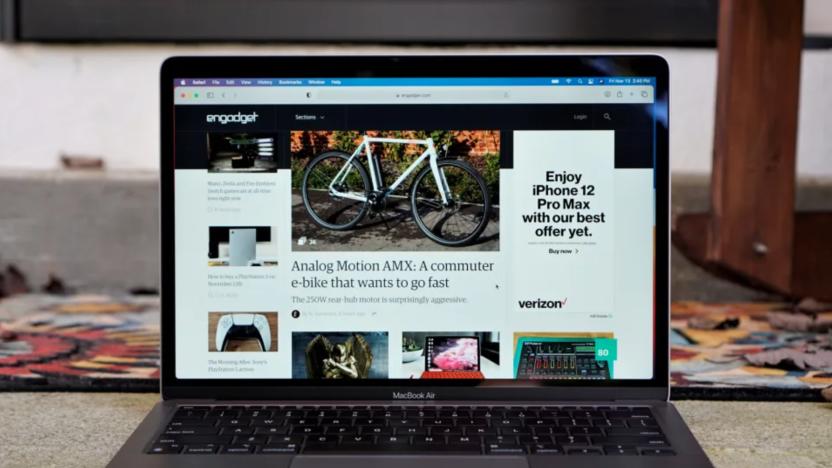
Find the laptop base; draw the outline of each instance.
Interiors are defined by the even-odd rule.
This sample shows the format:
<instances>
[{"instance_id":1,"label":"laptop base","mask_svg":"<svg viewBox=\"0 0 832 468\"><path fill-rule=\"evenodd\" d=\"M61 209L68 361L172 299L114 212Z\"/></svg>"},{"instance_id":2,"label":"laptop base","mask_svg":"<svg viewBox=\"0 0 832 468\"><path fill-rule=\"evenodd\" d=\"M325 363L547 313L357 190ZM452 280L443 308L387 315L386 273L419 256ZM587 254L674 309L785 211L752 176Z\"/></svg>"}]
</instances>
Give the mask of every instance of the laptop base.
<instances>
[{"instance_id":1,"label":"laptop base","mask_svg":"<svg viewBox=\"0 0 832 468\"><path fill-rule=\"evenodd\" d=\"M251 467L311 467L339 465L343 468L358 467L409 467L428 462L435 467L489 466L494 467L592 466L599 467L662 467L672 463L676 468L712 466L672 404L666 402L624 401L578 402L468 402L464 401L429 404L420 403L410 404L395 401L351 402L363 406L405 406L429 410L456 406L467 407L487 405L493 408L541 407L550 406L576 408L630 406L648 408L673 449L674 456L619 455L567 454L542 455L529 453L520 455L484 453L480 455L444 454L440 451L415 454L358 453L306 454L233 454L216 453L210 456L195 454L152 454L148 452L156 438L167 427L177 410L184 406L195 405L241 407L248 405L265 406L347 406L345 401L284 402L196 401L166 401L156 405L108 466L134 468L177 467L199 466L210 468L244 465Z\"/></svg>"}]
</instances>

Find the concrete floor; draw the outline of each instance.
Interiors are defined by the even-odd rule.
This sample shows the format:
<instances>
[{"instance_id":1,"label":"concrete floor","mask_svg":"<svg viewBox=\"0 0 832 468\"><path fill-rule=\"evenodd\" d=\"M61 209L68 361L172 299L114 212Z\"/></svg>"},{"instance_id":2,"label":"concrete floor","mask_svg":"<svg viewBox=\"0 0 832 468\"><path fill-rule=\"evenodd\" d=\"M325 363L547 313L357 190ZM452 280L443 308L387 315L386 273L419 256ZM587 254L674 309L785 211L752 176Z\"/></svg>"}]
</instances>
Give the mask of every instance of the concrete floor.
<instances>
[{"instance_id":1,"label":"concrete floor","mask_svg":"<svg viewBox=\"0 0 832 468\"><path fill-rule=\"evenodd\" d=\"M159 222L157 181L154 174L140 174L122 178L102 175L60 175L44 173L17 177L10 176L0 177L0 271L4 270L7 264L15 264L28 278L31 286L38 288L46 282L50 273L61 277L70 285L84 292L101 291L124 291L136 287L159 288Z\"/></svg>"},{"instance_id":2,"label":"concrete floor","mask_svg":"<svg viewBox=\"0 0 832 468\"><path fill-rule=\"evenodd\" d=\"M779 299L777 296L716 278L690 262L675 248L671 249L671 300L728 301L775 301ZM707 212L709 208L709 178L702 176L673 175L672 179L671 202L671 216L683 213L694 213ZM832 211L832 181L799 180L795 205L799 211Z\"/></svg>"},{"instance_id":3,"label":"concrete floor","mask_svg":"<svg viewBox=\"0 0 832 468\"><path fill-rule=\"evenodd\" d=\"M0 467L96 467L105 465L157 400L157 394L75 393L0 393L0 414L3 422L0 426ZM676 405L716 467L763 467L784 466L802 468L832 466L832 444L829 437L832 404L808 403L768 403L681 401Z\"/></svg>"},{"instance_id":4,"label":"concrete floor","mask_svg":"<svg viewBox=\"0 0 832 468\"><path fill-rule=\"evenodd\" d=\"M83 291L125 291L135 287L158 288L158 192L155 174L92 174L41 173L37 174L0 174L0 270L10 263L16 264L29 278L33 286L43 285L52 272L65 279L71 286ZM692 264L674 249L671 253L671 290L673 300L737 301L774 299L770 295L717 279ZM701 176L674 176L672 182L672 212L702 212L708 209L708 178ZM795 205L801 210L832 210L832 181L818 182L800 181Z\"/></svg>"}]
</instances>

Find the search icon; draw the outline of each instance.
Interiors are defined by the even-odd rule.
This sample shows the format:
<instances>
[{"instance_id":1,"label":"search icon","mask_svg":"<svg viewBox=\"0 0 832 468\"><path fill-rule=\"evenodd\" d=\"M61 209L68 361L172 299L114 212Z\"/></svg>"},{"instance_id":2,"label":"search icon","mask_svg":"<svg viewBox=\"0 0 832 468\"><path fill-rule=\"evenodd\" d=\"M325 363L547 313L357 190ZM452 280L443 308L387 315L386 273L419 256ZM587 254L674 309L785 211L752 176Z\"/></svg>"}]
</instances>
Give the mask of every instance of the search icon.
<instances>
[{"instance_id":1,"label":"search icon","mask_svg":"<svg viewBox=\"0 0 832 468\"><path fill-rule=\"evenodd\" d=\"M610 113L606 112L602 114L603 119L610 121L611 121L611 117Z\"/></svg>"}]
</instances>

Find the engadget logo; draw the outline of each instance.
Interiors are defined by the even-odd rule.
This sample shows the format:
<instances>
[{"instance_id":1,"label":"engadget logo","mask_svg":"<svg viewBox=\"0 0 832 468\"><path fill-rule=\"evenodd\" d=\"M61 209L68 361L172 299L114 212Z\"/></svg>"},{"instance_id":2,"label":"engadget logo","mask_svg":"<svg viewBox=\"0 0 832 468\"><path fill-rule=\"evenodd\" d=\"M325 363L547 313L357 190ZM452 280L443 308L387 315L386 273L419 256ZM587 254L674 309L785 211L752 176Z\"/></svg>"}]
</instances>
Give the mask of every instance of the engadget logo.
<instances>
[{"instance_id":1,"label":"engadget logo","mask_svg":"<svg viewBox=\"0 0 832 468\"><path fill-rule=\"evenodd\" d=\"M241 111L236 114L206 114L206 123L213 123L218 122L223 125L230 123L248 124L256 121L258 114L254 112L250 114L243 114Z\"/></svg>"},{"instance_id":2,"label":"engadget logo","mask_svg":"<svg viewBox=\"0 0 832 468\"><path fill-rule=\"evenodd\" d=\"M567 298L560 300L554 300L538 298L537 299L527 300L519 300L518 304L521 309L560 309L564 308L567 302Z\"/></svg>"}]
</instances>

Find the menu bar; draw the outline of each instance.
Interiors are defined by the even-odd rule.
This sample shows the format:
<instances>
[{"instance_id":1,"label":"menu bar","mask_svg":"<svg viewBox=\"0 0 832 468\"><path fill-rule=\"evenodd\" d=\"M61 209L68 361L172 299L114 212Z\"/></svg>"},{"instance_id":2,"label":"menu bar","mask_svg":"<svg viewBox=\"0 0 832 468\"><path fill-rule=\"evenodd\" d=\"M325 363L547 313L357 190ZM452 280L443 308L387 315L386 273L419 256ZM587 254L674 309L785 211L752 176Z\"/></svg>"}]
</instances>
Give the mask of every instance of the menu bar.
<instances>
[{"instance_id":1,"label":"menu bar","mask_svg":"<svg viewBox=\"0 0 832 468\"><path fill-rule=\"evenodd\" d=\"M174 87L210 86L215 87L338 87L396 86L599 86L610 85L627 86L644 85L651 86L655 85L655 79L651 77L479 77L427 77L423 78L197 78L174 78Z\"/></svg>"}]
</instances>

